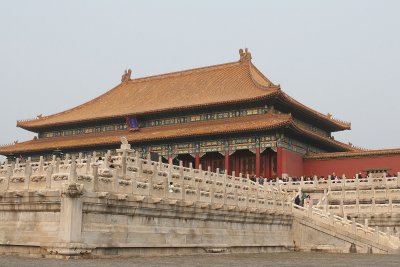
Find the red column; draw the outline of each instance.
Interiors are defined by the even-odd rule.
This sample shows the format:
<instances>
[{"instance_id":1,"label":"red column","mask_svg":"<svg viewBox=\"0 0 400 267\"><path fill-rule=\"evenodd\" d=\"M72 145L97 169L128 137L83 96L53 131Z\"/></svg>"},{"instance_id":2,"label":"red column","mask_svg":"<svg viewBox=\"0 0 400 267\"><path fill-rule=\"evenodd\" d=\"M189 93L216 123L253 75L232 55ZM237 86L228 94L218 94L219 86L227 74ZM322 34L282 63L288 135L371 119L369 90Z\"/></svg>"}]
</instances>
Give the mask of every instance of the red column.
<instances>
[{"instance_id":1,"label":"red column","mask_svg":"<svg viewBox=\"0 0 400 267\"><path fill-rule=\"evenodd\" d=\"M235 175L238 176L240 172L240 157L237 155L235 155Z\"/></svg>"},{"instance_id":2,"label":"red column","mask_svg":"<svg viewBox=\"0 0 400 267\"><path fill-rule=\"evenodd\" d=\"M200 161L200 155L201 154L197 153L195 155L195 164L194 168L197 169L199 169Z\"/></svg>"},{"instance_id":3,"label":"red column","mask_svg":"<svg viewBox=\"0 0 400 267\"><path fill-rule=\"evenodd\" d=\"M229 169L229 151L225 151L224 166L224 167L228 174L229 174L230 170Z\"/></svg>"},{"instance_id":4,"label":"red column","mask_svg":"<svg viewBox=\"0 0 400 267\"><path fill-rule=\"evenodd\" d=\"M255 173L256 177L260 177L260 167L261 163L260 158L260 148L256 148L255 165Z\"/></svg>"},{"instance_id":5,"label":"red column","mask_svg":"<svg viewBox=\"0 0 400 267\"><path fill-rule=\"evenodd\" d=\"M270 178L271 176L271 159L269 151L265 153L264 160L264 177L266 178Z\"/></svg>"},{"instance_id":6,"label":"red column","mask_svg":"<svg viewBox=\"0 0 400 267\"><path fill-rule=\"evenodd\" d=\"M211 167L210 162L211 164L210 158L206 158L205 162L206 166L204 166L205 168L203 169L208 170L208 167L212 168Z\"/></svg>"},{"instance_id":7,"label":"red column","mask_svg":"<svg viewBox=\"0 0 400 267\"><path fill-rule=\"evenodd\" d=\"M284 152L282 148L280 147L278 147L277 150L277 175L278 177L282 177L284 166Z\"/></svg>"}]
</instances>

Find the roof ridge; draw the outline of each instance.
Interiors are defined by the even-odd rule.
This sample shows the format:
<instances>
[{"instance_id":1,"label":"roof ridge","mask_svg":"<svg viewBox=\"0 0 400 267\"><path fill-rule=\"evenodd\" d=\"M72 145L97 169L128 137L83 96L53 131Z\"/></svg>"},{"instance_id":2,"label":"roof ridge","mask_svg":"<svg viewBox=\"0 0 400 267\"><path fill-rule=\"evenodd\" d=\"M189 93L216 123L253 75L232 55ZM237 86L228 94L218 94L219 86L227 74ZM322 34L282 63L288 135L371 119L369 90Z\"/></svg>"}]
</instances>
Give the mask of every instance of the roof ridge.
<instances>
[{"instance_id":1,"label":"roof ridge","mask_svg":"<svg viewBox=\"0 0 400 267\"><path fill-rule=\"evenodd\" d=\"M261 86L261 87L270 89L270 88L274 87L278 88L279 86L274 84L271 80L266 77L251 61L249 62L250 72L251 76L254 83L257 85ZM254 71L270 84L270 86L265 86L256 81L253 76L253 71Z\"/></svg>"},{"instance_id":2,"label":"roof ridge","mask_svg":"<svg viewBox=\"0 0 400 267\"><path fill-rule=\"evenodd\" d=\"M210 65L202 67L195 68L170 72L154 75L136 78L130 80L126 82L129 83L135 83L142 82L155 79L161 79L167 77L174 76L187 75L198 72L203 71L211 71L217 69L221 69L227 67L231 67L242 64L242 62L238 61L232 61L234 62L229 62L220 64Z\"/></svg>"}]
</instances>

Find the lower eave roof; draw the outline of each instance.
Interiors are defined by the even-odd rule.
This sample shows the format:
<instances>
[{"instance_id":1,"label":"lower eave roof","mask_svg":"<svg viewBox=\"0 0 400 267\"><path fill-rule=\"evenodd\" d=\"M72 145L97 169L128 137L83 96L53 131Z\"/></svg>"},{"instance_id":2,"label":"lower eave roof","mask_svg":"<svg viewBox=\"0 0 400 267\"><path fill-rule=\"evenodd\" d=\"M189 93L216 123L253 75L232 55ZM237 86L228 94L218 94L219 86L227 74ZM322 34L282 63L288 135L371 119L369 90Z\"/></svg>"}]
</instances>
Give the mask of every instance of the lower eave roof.
<instances>
[{"instance_id":1,"label":"lower eave roof","mask_svg":"<svg viewBox=\"0 0 400 267\"><path fill-rule=\"evenodd\" d=\"M121 137L126 137L129 142L133 143L159 140L183 138L197 136L224 134L273 129L281 127L290 123L291 119L290 115L280 114L269 114L256 115L244 117L232 118L210 121L194 122L176 125L148 127L133 132L127 131L119 131L99 133L87 134L76 136L45 138L36 139L8 146L0 147L0 154L6 155L12 153L16 154L40 151L51 151L57 149L72 149L77 148L119 144Z\"/></svg>"},{"instance_id":2,"label":"lower eave roof","mask_svg":"<svg viewBox=\"0 0 400 267\"><path fill-rule=\"evenodd\" d=\"M269 112L265 114L242 117L196 122L165 126L159 126L142 128L137 131L120 131L97 133L87 134L76 136L45 138L36 139L12 145L0 147L0 154L6 155L11 153L16 154L28 153L44 151L50 151L58 149L71 149L100 146L115 145L119 145L121 137L126 137L129 142L134 143L150 141L163 140L180 139L190 137L216 135L276 129L284 126L291 130L296 132L318 142L329 146L341 151L353 151L355 149L348 145L335 140L331 138L319 135L295 123L290 114L276 114Z\"/></svg>"},{"instance_id":3,"label":"lower eave roof","mask_svg":"<svg viewBox=\"0 0 400 267\"><path fill-rule=\"evenodd\" d=\"M339 149L343 151L359 151L359 149L353 147L353 146L341 142L329 137L323 136L312 131L294 122L291 125L292 130L302 135L308 136L308 137L318 141L327 145L334 148ZM336 152L339 153L341 152Z\"/></svg>"},{"instance_id":4,"label":"lower eave roof","mask_svg":"<svg viewBox=\"0 0 400 267\"><path fill-rule=\"evenodd\" d=\"M286 105L292 106L300 112L307 114L309 116L319 120L322 123L329 126L331 129L331 131L351 130L351 123L342 121L328 116L310 108L291 97L289 95L282 91L280 91L277 95L277 99L284 103L286 103Z\"/></svg>"},{"instance_id":5,"label":"lower eave roof","mask_svg":"<svg viewBox=\"0 0 400 267\"><path fill-rule=\"evenodd\" d=\"M373 157L392 156L396 155L400 155L400 148L398 149L389 149L373 150L369 150L365 151L361 150L345 152L323 153L314 154L305 156L304 159L307 160L320 160L335 159L354 158Z\"/></svg>"}]
</instances>

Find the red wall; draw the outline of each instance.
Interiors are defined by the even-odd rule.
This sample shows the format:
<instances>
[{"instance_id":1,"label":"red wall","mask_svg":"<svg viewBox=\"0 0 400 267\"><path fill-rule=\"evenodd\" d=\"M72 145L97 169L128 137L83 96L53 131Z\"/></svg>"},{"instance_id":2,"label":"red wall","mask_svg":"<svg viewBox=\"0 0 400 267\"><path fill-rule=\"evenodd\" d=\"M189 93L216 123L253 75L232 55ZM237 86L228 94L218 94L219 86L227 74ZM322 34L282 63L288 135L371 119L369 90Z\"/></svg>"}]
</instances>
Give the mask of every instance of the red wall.
<instances>
[{"instance_id":1,"label":"red wall","mask_svg":"<svg viewBox=\"0 0 400 267\"><path fill-rule=\"evenodd\" d=\"M304 175L310 176L311 175L324 176L326 177L334 172L336 175L340 176L344 174L348 177L353 177L357 173L362 172L363 169L372 168L390 168L389 173L392 174L397 174L400 170L400 154L395 156L386 156L363 158L349 158L339 159L317 160L304 160L303 165L304 171Z\"/></svg>"},{"instance_id":2,"label":"red wall","mask_svg":"<svg viewBox=\"0 0 400 267\"><path fill-rule=\"evenodd\" d=\"M278 161L277 159L278 163L277 169L279 178L280 177L282 177L282 174L287 174L292 177L299 177L303 175L303 155L286 149L284 148L278 147L277 153Z\"/></svg>"}]
</instances>

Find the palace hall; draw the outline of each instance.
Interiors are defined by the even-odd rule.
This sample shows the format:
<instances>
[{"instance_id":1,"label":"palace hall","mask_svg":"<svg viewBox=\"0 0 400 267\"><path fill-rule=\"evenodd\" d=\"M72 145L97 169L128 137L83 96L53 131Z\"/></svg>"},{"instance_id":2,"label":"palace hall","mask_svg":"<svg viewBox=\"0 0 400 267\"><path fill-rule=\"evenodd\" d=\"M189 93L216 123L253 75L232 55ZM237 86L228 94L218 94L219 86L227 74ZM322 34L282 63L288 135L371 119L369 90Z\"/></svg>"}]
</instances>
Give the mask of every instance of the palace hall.
<instances>
[{"instance_id":1,"label":"palace hall","mask_svg":"<svg viewBox=\"0 0 400 267\"><path fill-rule=\"evenodd\" d=\"M163 161L182 162L185 167L191 165L197 168L226 171L231 173L261 177L272 177L312 175L326 175L335 171L339 174L345 173L349 176L363 171L367 168L385 168L399 172L400 149L378 150L364 150L334 139L332 133L351 129L351 124L337 119L330 114L323 114L304 105L291 97L262 73L252 62L252 54L247 50L239 49L239 59L228 63L141 78L134 78L131 70L126 70L119 84L103 94L83 104L62 112L29 120L18 121L16 126L38 134L33 140L16 143L0 147L0 154L6 156L10 159L44 156L50 158L54 155L85 153L90 154L94 151L104 154L107 150L119 148L121 137L125 137L133 148L144 155L161 156Z\"/></svg>"}]
</instances>

